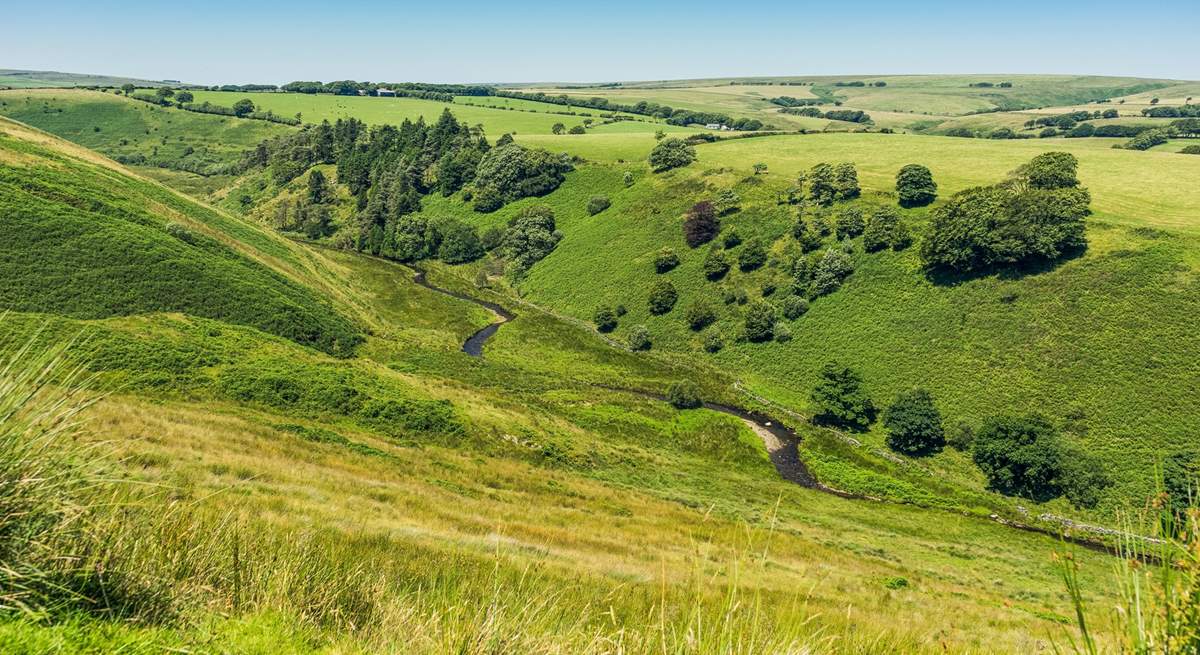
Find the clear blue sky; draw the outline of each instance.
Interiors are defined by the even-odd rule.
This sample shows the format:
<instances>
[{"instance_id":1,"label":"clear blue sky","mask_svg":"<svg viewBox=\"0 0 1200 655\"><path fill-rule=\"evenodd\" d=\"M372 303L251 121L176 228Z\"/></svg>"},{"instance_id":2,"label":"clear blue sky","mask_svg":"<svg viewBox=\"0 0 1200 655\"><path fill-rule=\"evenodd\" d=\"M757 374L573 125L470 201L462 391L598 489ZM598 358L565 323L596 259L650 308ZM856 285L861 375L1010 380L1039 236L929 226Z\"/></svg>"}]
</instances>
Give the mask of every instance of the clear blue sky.
<instances>
[{"instance_id":1,"label":"clear blue sky","mask_svg":"<svg viewBox=\"0 0 1200 655\"><path fill-rule=\"evenodd\" d=\"M45 0L9 3L3 11L0 67L94 73L206 83L280 83L295 79L453 82L600 81L762 75L941 73L1076 73L1200 79L1200 0L1164 0L1154 3L1099 1L1082 3L1012 1L985 8L969 2L797 1L719 2L700 0L575 2L459 1L385 2L363 0L274 2L212 0L207 2Z\"/></svg>"}]
</instances>

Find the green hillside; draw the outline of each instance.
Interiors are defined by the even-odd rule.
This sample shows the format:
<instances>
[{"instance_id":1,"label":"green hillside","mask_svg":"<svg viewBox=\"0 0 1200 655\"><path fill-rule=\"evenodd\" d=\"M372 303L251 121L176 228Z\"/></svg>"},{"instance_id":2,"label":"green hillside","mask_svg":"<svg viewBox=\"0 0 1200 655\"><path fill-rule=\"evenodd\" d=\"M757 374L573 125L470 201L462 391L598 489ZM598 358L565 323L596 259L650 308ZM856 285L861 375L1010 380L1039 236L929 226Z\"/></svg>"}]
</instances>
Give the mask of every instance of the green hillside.
<instances>
[{"instance_id":1,"label":"green hillside","mask_svg":"<svg viewBox=\"0 0 1200 655\"><path fill-rule=\"evenodd\" d=\"M4 120L0 162L6 233L19 239L0 258L9 267L0 286L11 311L0 323L0 401L23 407L0 422L0 434L42 435L14 418L72 406L53 395L118 390L81 409L87 431L56 438L71 460L100 462L78 487L62 474L27 478L69 481L46 490L28 534L40 547L4 551L5 573L22 575L15 597L41 613L4 612L0 638L12 653L114 651L338 652L727 653L817 649L827 652L1027 652L1064 633L1072 610L1049 552L1065 548L1057 538L1003 526L986 515L1020 516L999 496L957 489L861 451L848 452L831 434L796 421L806 457L826 480L889 482L944 509L839 497L782 480L768 459L760 427L711 409L678 409L651 396L683 378L697 380L704 398L754 406L725 373L670 339L665 319L652 324L657 346L647 354L611 346L588 328L510 294L503 278L477 274L487 261L458 267L425 261L429 280L443 289L500 303L514 313L476 359L459 351L464 338L497 318L479 305L417 284L409 267L353 253L302 245L143 180L89 151ZM641 240L632 217L656 193L667 209L700 187L689 170L659 179L640 169L627 190L620 166L582 166L544 201L560 208L563 250L585 241L586 225L618 225ZM1108 556L1083 549L1076 556L1088 602L1112 604ZM65 355L93 377L74 378L39 353L77 335L84 345ZM540 299L561 265L558 251L531 269L526 299ZM589 276L607 276L629 245L611 233ZM591 218L578 209L595 190L612 191L614 207ZM3 474L43 460L12 457L19 439L0 439ZM43 396L20 395L44 368L56 375ZM673 221L647 210L642 223L676 239ZM430 199L426 211L458 212L461 198ZM763 374L750 387L780 397L779 384ZM644 301L633 297L625 321L640 320ZM350 351L341 328L364 340ZM56 512L68 503L73 520L63 523ZM499 223L512 208L479 220ZM296 323L269 321L278 310Z\"/></svg>"},{"instance_id":2,"label":"green hillside","mask_svg":"<svg viewBox=\"0 0 1200 655\"><path fill-rule=\"evenodd\" d=\"M216 222L214 212L150 183L117 173L102 164L71 160L29 140L27 129L6 120L0 124L0 197L6 237L0 251L6 283L0 293L0 308L17 311L54 313L79 318L98 318L156 312L181 312L254 327L330 353L348 355L362 339L355 326L298 285L207 233Z\"/></svg>"},{"instance_id":3,"label":"green hillside","mask_svg":"<svg viewBox=\"0 0 1200 655\"><path fill-rule=\"evenodd\" d=\"M51 71L41 71L6 69L0 69L0 87L21 88L37 88L50 87L59 88L93 86L104 87L118 87L127 83L142 87L166 86L173 83L162 81L156 81L105 75L70 73Z\"/></svg>"}]
</instances>

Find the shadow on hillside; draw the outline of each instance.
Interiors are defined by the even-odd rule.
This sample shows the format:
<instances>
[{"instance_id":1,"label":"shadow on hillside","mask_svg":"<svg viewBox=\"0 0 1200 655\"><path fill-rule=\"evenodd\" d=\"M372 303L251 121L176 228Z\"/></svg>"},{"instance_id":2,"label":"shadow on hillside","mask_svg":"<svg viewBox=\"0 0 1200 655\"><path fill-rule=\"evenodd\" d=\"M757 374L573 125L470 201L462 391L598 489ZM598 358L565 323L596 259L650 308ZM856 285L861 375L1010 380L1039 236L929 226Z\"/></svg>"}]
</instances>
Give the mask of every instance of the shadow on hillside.
<instances>
[{"instance_id":1,"label":"shadow on hillside","mask_svg":"<svg viewBox=\"0 0 1200 655\"><path fill-rule=\"evenodd\" d=\"M945 268L925 268L925 276L930 282L938 286L954 286L982 278L993 277L1003 280L1019 280L1027 277L1050 272L1085 254L1088 246L1084 245L1065 252L1059 258L1051 260L1042 259L1013 265L999 265L968 272L963 272Z\"/></svg>"}]
</instances>

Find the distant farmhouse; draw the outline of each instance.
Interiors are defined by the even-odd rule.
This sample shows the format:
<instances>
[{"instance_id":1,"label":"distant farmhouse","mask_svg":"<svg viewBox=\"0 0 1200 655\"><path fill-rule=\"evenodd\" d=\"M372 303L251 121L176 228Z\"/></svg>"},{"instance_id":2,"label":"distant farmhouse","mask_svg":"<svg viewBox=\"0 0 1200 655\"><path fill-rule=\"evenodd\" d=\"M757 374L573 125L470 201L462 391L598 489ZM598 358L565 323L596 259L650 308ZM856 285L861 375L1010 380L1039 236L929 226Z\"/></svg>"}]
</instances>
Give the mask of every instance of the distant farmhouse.
<instances>
[{"instance_id":1,"label":"distant farmhouse","mask_svg":"<svg viewBox=\"0 0 1200 655\"><path fill-rule=\"evenodd\" d=\"M385 88L380 88L376 90L376 95L382 97L395 97L397 93L393 90Z\"/></svg>"}]
</instances>

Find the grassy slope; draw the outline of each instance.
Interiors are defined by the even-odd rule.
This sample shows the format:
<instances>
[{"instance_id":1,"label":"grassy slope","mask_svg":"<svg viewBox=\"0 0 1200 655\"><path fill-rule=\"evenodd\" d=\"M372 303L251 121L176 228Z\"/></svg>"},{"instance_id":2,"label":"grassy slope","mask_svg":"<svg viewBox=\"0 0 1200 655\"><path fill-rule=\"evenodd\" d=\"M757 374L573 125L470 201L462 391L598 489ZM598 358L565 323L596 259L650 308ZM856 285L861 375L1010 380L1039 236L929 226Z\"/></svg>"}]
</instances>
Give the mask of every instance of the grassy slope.
<instances>
[{"instance_id":1,"label":"grassy slope","mask_svg":"<svg viewBox=\"0 0 1200 655\"><path fill-rule=\"evenodd\" d=\"M554 207L566 239L534 269L522 287L531 299L587 321L599 303L624 303L631 310L616 333L619 339L634 324L648 324L657 347L695 353L745 377L757 389L803 411L817 369L828 359L846 360L864 372L871 392L882 402L914 383L931 388L949 417L973 420L1000 411L1040 410L1057 418L1076 417L1071 427L1108 461L1118 480L1110 500L1134 497L1148 488L1155 456L1188 445L1189 426L1195 419L1195 357L1200 345L1189 326L1196 311L1197 191L1180 180L1200 178L1200 162L1168 152L1139 153L1110 149L1102 141L1006 142L929 137L863 134L743 139L699 147L699 163L662 177L643 174L632 188L624 189L619 176L630 165L584 167L548 198L524 201L482 218L451 199L430 202L430 214L456 213L481 225L497 223L525 204L542 201ZM792 211L774 204L775 194L798 172L819 161L854 160L867 190L887 191L899 166L916 161L931 167L943 197L969 186L993 182L1035 154L1051 148L1069 149L1081 159L1080 176L1094 196L1088 253L1051 271L1018 279L985 277L948 285L932 283L921 274L915 251L856 256L858 270L842 291L815 303L809 314L791 325L796 339L786 344L734 345L715 357L699 354L699 338L681 322L683 308L703 297L722 307L720 328L728 334L737 333L739 309L721 306L720 288L742 286L755 298L768 279L786 290L786 273L770 267L750 274L733 273L723 284L707 282L699 271L705 250L690 251L682 241L678 221L688 205L732 187L744 198L744 210L724 220L742 234L780 240L775 254L785 262ZM645 306L654 279L652 256L662 246L673 246L684 262L668 276L681 293L673 313L653 318ZM982 483L962 455L948 451L933 464L970 488ZM611 195L614 207L593 218L583 210L588 196L601 192ZM745 182L752 162L765 161L771 170L755 184ZM926 210L904 212L919 228ZM874 202L895 202L868 192Z\"/></svg>"},{"instance_id":2,"label":"grassy slope","mask_svg":"<svg viewBox=\"0 0 1200 655\"><path fill-rule=\"evenodd\" d=\"M356 256L304 250L209 210L196 225L246 242L241 249L275 251L269 260L373 329L358 358L341 362L260 332L206 319L157 314L89 321L43 315L11 315L2 326L11 335L45 324L45 340L86 330L99 383L124 390L91 410L91 432L117 449L123 474L225 520L196 526L177 541L132 530L130 541L172 549L196 566L175 583L178 590L197 585L205 602L187 608L189 621L158 626L84 621L49 625L3 622L0 635L28 653L58 642L66 651L123 644L148 652L179 645L253 652L282 642L295 651L404 649L440 653L465 636L510 630L575 653L599 647L591 635L625 628L628 652L658 652L659 640L683 645L685 626L711 626L693 650L717 653L722 622L731 618L743 638L754 630L748 611L759 602L770 611L757 619L769 634L850 651L868 647L907 652L1030 650L1046 633L1056 633L1066 608L1047 554L1055 542L983 521L907 507L849 502L780 482L745 426L709 411L678 412L661 403L581 386L588 381L658 389L692 371L667 361L611 349L584 331L527 307L501 331L482 361L456 351L464 336L491 319L475 307L412 285L406 269ZM329 403L328 381L391 398L450 399L464 431L447 435L366 422ZM4 149L4 165L88 176L111 164L36 132L5 126L19 146ZM240 537L247 566L241 610L234 608L227 574L231 514L254 528ZM277 426L288 422L334 431L344 439L318 442ZM247 379L263 381L256 389L298 389L300 395L242 394ZM1089 587L1097 592L1103 561L1085 554ZM748 610L725 611L725 586L732 585ZM910 581L902 591L882 586L895 575ZM467 611L480 605L495 608L490 620ZM440 284L459 284L440 267L433 272ZM370 616L352 632L345 625Z\"/></svg>"},{"instance_id":3,"label":"grassy slope","mask_svg":"<svg viewBox=\"0 0 1200 655\"><path fill-rule=\"evenodd\" d=\"M167 86L166 82L100 75L88 74L66 73L54 71L35 71L8 69L0 69L0 87L27 88L53 87L104 86L120 86L126 83L131 83L141 87Z\"/></svg>"},{"instance_id":4,"label":"grassy slope","mask_svg":"<svg viewBox=\"0 0 1200 655\"><path fill-rule=\"evenodd\" d=\"M80 90L46 89L0 92L0 114L33 126L113 158L141 155L151 162L136 169L163 178L174 187L190 192L208 193L232 180L227 174L207 177L169 168L184 164L201 167L236 163L246 151L252 149L262 140L293 130L280 124L190 112L157 106L108 93Z\"/></svg>"}]
</instances>

